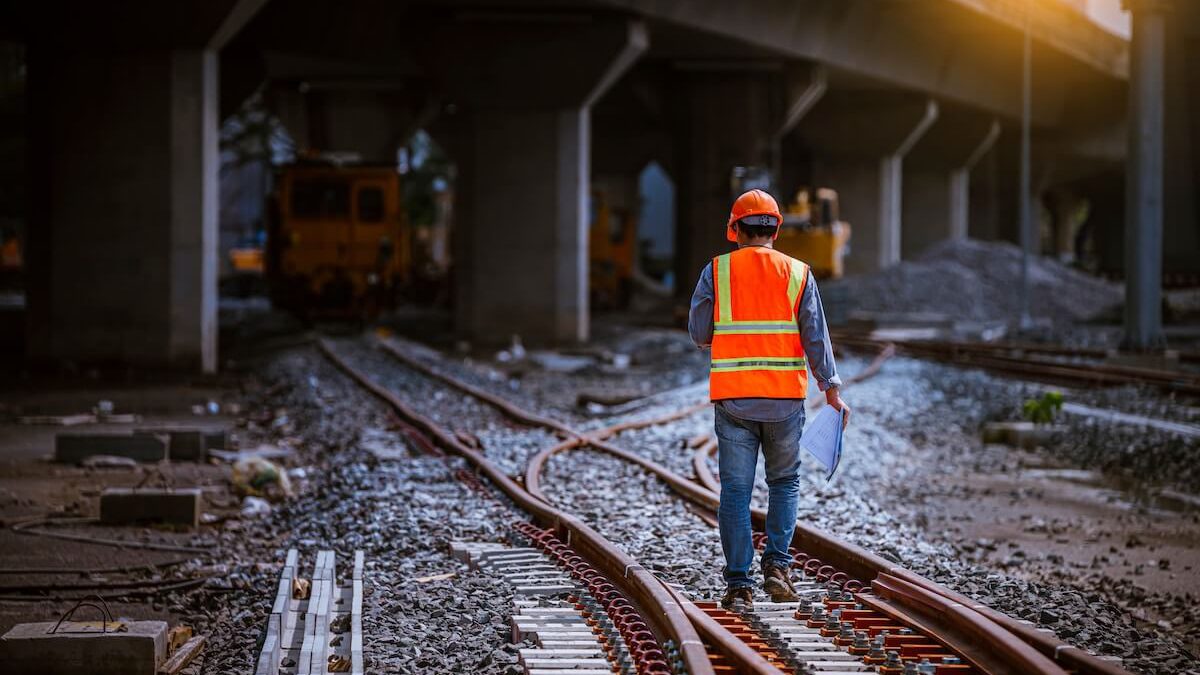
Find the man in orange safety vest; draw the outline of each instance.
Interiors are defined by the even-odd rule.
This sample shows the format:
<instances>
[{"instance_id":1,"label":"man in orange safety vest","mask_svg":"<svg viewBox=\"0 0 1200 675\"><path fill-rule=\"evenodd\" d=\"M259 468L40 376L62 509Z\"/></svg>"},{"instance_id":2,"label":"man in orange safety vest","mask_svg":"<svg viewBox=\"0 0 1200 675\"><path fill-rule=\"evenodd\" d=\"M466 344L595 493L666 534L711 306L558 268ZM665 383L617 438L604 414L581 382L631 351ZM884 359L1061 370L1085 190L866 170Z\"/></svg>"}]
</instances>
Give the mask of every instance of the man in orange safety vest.
<instances>
[{"instance_id":1,"label":"man in orange safety vest","mask_svg":"<svg viewBox=\"0 0 1200 675\"><path fill-rule=\"evenodd\" d=\"M840 385L821 301L809 266L772 248L782 220L776 201L763 190L750 190L736 199L726 226L727 239L738 244L737 250L718 256L703 270L693 296L689 318L689 333L699 348L711 347L710 397L714 404L721 490L718 518L725 563L723 574L727 586L721 605L731 607L736 600L752 605L754 583L750 575L753 550L749 508L760 447L764 457L768 490L767 544L760 558L764 590L775 603L798 600L789 572L793 557L789 552L798 506L800 453L799 440L804 423L804 407L810 371L830 406L842 411L848 423L850 409L839 396Z\"/></svg>"}]
</instances>

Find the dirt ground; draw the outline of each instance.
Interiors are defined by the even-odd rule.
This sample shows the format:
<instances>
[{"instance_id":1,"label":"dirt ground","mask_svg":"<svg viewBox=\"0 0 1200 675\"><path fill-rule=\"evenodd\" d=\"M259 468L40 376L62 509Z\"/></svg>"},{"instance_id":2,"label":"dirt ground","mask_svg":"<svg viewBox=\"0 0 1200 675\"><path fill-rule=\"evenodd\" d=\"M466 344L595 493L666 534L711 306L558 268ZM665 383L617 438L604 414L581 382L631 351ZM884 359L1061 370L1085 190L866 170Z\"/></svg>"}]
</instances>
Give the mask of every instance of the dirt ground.
<instances>
[{"instance_id":1,"label":"dirt ground","mask_svg":"<svg viewBox=\"0 0 1200 675\"><path fill-rule=\"evenodd\" d=\"M1200 509L1177 503L1179 510L1143 503L1136 494L1120 490L1096 472L1051 466L1038 457L1020 456L1014 470L1001 473L965 473L956 477L958 491L942 500L942 508L928 519L928 529L949 531L962 541L958 546L964 552L1002 566L1030 566L1043 572L1063 565L1114 578L1132 578L1150 592L1175 592L1200 589ZM1013 557L1018 549L1027 553Z\"/></svg>"},{"instance_id":2,"label":"dirt ground","mask_svg":"<svg viewBox=\"0 0 1200 675\"><path fill-rule=\"evenodd\" d=\"M133 487L143 483L150 486L201 487L203 512L215 517L238 508L237 498L230 493L230 467L224 464L184 462L143 464L136 468L89 468L53 463L54 436L62 431L113 433L148 427L183 426L210 430L231 428L234 417L228 414L210 415L206 407L211 400L224 407L237 396L230 386L174 384L132 384L116 387L56 383L0 392L0 531L0 634L20 622L55 621L76 602L60 598L80 596L84 591L69 587L23 600L13 598L32 586L65 586L162 578L148 566L182 559L179 553L107 546L17 533L10 526L41 518L93 518L99 516L99 496L107 487ZM198 533L174 532L168 529L83 525L64 528L55 526L52 531L106 538L187 544L195 537L203 538L210 525L203 525ZM87 412L101 400L113 401L116 413L133 413L141 418L134 424L81 424L69 426L23 424L18 419L25 415L67 415ZM114 615L140 619L162 619L175 626L185 618L156 601L109 603ZM147 566L146 570L127 573L85 573L89 570ZM37 574L30 571L51 568L82 571L74 574ZM193 405L206 409L203 415L194 414Z\"/></svg>"}]
</instances>

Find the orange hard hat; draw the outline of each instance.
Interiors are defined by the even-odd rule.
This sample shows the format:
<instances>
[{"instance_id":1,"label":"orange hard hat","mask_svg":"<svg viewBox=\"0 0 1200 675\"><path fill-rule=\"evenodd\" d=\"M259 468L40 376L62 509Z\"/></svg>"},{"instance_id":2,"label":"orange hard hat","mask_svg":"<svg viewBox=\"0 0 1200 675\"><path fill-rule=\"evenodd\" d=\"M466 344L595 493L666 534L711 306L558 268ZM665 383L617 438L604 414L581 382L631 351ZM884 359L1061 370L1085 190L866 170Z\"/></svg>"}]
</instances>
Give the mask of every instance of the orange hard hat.
<instances>
[{"instance_id":1,"label":"orange hard hat","mask_svg":"<svg viewBox=\"0 0 1200 675\"><path fill-rule=\"evenodd\" d=\"M754 189L744 193L736 199L733 205L727 225L727 240L733 242L738 240L733 227L735 222L751 216L773 216L776 227L776 237L778 233L778 226L781 225L783 219L775 199L765 191L758 189Z\"/></svg>"}]
</instances>

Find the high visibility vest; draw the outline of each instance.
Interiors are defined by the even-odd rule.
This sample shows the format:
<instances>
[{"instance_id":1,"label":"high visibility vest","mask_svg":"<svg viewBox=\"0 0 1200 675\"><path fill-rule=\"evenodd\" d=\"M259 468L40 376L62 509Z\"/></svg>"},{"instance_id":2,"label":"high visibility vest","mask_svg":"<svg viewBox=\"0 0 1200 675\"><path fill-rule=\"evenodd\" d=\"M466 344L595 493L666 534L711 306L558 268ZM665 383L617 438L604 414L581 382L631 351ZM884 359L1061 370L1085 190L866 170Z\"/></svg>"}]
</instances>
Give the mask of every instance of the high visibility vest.
<instances>
[{"instance_id":1,"label":"high visibility vest","mask_svg":"<svg viewBox=\"0 0 1200 675\"><path fill-rule=\"evenodd\" d=\"M808 380L805 355L797 322L798 305L808 276L808 265L767 247L746 247L715 258L712 263L715 294L713 337L711 347L710 399L753 398L800 399L806 396Z\"/></svg>"}]
</instances>

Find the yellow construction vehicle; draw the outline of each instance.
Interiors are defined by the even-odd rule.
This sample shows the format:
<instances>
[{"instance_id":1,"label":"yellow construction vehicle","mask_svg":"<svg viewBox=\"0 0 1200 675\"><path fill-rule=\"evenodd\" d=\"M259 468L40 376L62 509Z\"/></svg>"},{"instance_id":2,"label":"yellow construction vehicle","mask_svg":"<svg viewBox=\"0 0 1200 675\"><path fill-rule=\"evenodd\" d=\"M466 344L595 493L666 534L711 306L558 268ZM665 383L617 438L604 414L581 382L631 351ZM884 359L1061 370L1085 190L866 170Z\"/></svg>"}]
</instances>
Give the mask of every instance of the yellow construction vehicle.
<instances>
[{"instance_id":1,"label":"yellow construction vehicle","mask_svg":"<svg viewBox=\"0 0 1200 675\"><path fill-rule=\"evenodd\" d=\"M776 249L809 264L817 278L840 278L843 274L843 258L847 251L851 232L850 224L839 219L837 191L827 188L817 188L815 204L813 204L807 188L801 187L785 210L783 223L775 245Z\"/></svg>"},{"instance_id":2,"label":"yellow construction vehicle","mask_svg":"<svg viewBox=\"0 0 1200 675\"><path fill-rule=\"evenodd\" d=\"M627 209L611 209L603 192L593 191L591 195L591 222L589 230L589 283L591 303L594 307L611 309L627 306L632 292L632 283L635 261L636 237L636 219Z\"/></svg>"},{"instance_id":3,"label":"yellow construction vehicle","mask_svg":"<svg viewBox=\"0 0 1200 675\"><path fill-rule=\"evenodd\" d=\"M411 235L402 203L400 177L394 167L302 163L282 168L267 240L266 264L268 283L274 304L307 315L370 316L395 303L400 289L411 274Z\"/></svg>"},{"instance_id":4,"label":"yellow construction vehicle","mask_svg":"<svg viewBox=\"0 0 1200 675\"><path fill-rule=\"evenodd\" d=\"M235 275L251 275L260 276L265 273L264 251L261 247L252 245L237 246L229 250L230 268Z\"/></svg>"}]
</instances>

